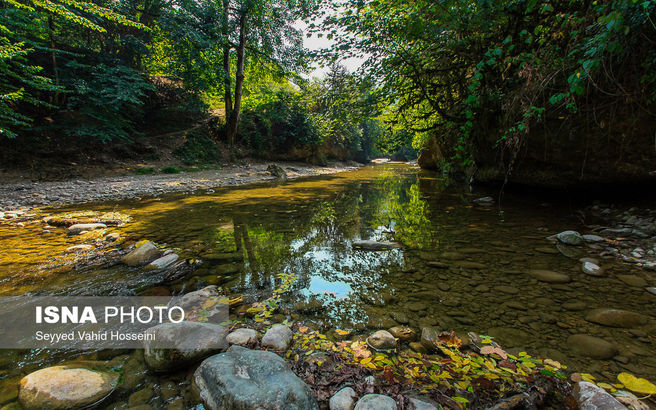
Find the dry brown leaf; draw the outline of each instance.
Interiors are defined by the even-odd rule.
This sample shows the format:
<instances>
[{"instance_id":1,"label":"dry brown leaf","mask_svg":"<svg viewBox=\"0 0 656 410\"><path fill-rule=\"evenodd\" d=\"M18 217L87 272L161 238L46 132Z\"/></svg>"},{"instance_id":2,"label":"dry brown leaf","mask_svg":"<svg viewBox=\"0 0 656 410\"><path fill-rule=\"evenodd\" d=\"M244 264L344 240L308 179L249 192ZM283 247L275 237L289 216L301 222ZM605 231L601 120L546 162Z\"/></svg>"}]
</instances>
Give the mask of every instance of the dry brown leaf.
<instances>
[{"instance_id":1,"label":"dry brown leaf","mask_svg":"<svg viewBox=\"0 0 656 410\"><path fill-rule=\"evenodd\" d=\"M496 354L500 356L504 361L508 357L506 352L502 349L498 347L496 347L489 345L485 345L487 346L482 347L480 353L486 355L492 354Z\"/></svg>"}]
</instances>

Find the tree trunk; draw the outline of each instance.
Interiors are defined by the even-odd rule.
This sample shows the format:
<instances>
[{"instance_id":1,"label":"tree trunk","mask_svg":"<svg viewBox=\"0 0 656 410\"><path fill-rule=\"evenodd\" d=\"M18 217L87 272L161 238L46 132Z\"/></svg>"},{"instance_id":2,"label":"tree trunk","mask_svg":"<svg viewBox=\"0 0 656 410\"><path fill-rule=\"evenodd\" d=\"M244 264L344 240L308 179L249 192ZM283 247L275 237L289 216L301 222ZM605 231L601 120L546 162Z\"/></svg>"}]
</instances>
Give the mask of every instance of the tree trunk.
<instances>
[{"instance_id":1,"label":"tree trunk","mask_svg":"<svg viewBox=\"0 0 656 410\"><path fill-rule=\"evenodd\" d=\"M231 48L229 38L229 23L228 16L229 0L223 0L222 32L224 37L223 56L223 66L224 88L225 117L226 119L226 131L228 128L228 121L232 114L231 80L230 67L230 52Z\"/></svg>"},{"instance_id":2,"label":"tree trunk","mask_svg":"<svg viewBox=\"0 0 656 410\"><path fill-rule=\"evenodd\" d=\"M239 42L237 48L237 57L236 78L234 96L234 104L230 114L227 118L226 134L228 142L234 146L235 142L240 114L242 93L242 89L244 80L244 68L246 37L246 19L248 10L244 10L240 12L239 25Z\"/></svg>"},{"instance_id":3,"label":"tree trunk","mask_svg":"<svg viewBox=\"0 0 656 410\"><path fill-rule=\"evenodd\" d=\"M49 32L51 53L51 57L55 82L55 84L58 88L59 84L59 77L57 64L57 60L55 50L54 24L53 22L52 15L49 15L48 18ZM58 102L59 91L55 91L53 99L51 102L56 105Z\"/></svg>"}]
</instances>

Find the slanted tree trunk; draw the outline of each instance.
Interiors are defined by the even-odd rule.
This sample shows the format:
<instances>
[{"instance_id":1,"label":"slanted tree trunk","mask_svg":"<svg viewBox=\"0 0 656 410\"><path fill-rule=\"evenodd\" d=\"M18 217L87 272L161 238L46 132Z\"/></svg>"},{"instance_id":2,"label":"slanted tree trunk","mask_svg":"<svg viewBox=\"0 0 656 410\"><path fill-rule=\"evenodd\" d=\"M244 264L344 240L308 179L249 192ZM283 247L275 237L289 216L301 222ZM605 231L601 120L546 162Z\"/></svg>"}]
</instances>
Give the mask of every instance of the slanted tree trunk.
<instances>
[{"instance_id":1,"label":"slanted tree trunk","mask_svg":"<svg viewBox=\"0 0 656 410\"><path fill-rule=\"evenodd\" d=\"M236 78L234 96L234 103L229 116L226 110L227 123L226 124L226 136L228 141L231 145L235 144L238 123L240 115L243 81L244 83L244 71L246 36L246 22L248 11L247 9L240 12L239 23L239 42L237 46L237 57Z\"/></svg>"}]
</instances>

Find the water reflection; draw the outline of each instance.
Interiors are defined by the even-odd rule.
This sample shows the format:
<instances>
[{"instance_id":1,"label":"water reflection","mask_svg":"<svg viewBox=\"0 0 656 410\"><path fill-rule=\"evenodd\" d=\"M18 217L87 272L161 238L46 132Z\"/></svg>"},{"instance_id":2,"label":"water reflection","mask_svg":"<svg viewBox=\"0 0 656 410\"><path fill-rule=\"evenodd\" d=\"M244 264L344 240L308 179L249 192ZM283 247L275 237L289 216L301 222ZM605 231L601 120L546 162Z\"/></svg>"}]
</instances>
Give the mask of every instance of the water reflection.
<instances>
[{"instance_id":1,"label":"water reflection","mask_svg":"<svg viewBox=\"0 0 656 410\"><path fill-rule=\"evenodd\" d=\"M178 250L183 257L201 259L204 263L191 275L172 282L162 282L164 278L120 265L81 266L55 273L47 262L76 241L62 233L42 234L36 225L18 229L0 225L0 240L9 251L0 257L0 292L131 294L164 285L171 293L188 292L214 283L232 296L243 295L246 302L266 299L278 285L277 273L294 273L298 279L282 301L280 313L316 324L325 331L337 327L363 333L400 324L417 328L428 326L492 334L506 347L528 349L610 378L624 370L656 380L656 353L653 323L641 329L609 328L585 321L585 313L593 308L608 307L639 311L654 303L643 289L624 285L614 277L619 273L645 274L635 267L604 260L608 276L594 279L579 272L578 253L566 256L554 248L552 253L544 253L546 234L580 227L567 202L545 206L532 198L506 196L503 209L476 207L466 189L450 185L438 176L407 165L386 165L330 176L279 184L263 184L198 196L173 196L136 202L106 203L91 206L98 211L119 211L133 218L120 232L129 242L145 238ZM575 355L566 340L579 332L613 341L620 349L621 360L598 361ZM360 239L402 242L403 249L371 252L352 249L351 242ZM552 284L539 281L527 273L531 269L545 269L571 275L572 283Z\"/></svg>"}]
</instances>

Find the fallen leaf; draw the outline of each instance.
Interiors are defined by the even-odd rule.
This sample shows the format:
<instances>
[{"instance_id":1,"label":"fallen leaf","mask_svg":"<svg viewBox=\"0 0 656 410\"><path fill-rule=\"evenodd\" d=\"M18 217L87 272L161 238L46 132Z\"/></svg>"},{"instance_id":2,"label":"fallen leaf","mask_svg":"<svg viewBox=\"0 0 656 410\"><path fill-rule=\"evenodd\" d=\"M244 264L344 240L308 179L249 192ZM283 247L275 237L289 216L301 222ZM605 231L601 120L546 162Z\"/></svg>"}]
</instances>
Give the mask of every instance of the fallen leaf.
<instances>
[{"instance_id":1,"label":"fallen leaf","mask_svg":"<svg viewBox=\"0 0 656 410\"><path fill-rule=\"evenodd\" d=\"M546 359L542 362L546 365L552 366L553 367L557 369L559 369L563 366L557 361L555 361L550 359Z\"/></svg>"},{"instance_id":2,"label":"fallen leaf","mask_svg":"<svg viewBox=\"0 0 656 410\"><path fill-rule=\"evenodd\" d=\"M645 394L656 394L656 386L647 380L642 378L638 378L628 373L624 372L617 376L618 380L623 383L626 388L632 391Z\"/></svg>"},{"instance_id":3,"label":"fallen leaf","mask_svg":"<svg viewBox=\"0 0 656 410\"><path fill-rule=\"evenodd\" d=\"M306 333L309 329L308 327L304 326L300 326L298 330L301 333Z\"/></svg>"},{"instance_id":4,"label":"fallen leaf","mask_svg":"<svg viewBox=\"0 0 656 410\"><path fill-rule=\"evenodd\" d=\"M615 398L623 404L634 410L649 410L649 405L643 402L637 397L633 394L626 391L621 390L614 393Z\"/></svg>"},{"instance_id":5,"label":"fallen leaf","mask_svg":"<svg viewBox=\"0 0 656 410\"><path fill-rule=\"evenodd\" d=\"M480 353L486 355L492 354L496 354L500 356L504 361L508 357L506 352L502 349L498 347L488 346L484 346L483 348L482 346Z\"/></svg>"},{"instance_id":6,"label":"fallen leaf","mask_svg":"<svg viewBox=\"0 0 656 410\"><path fill-rule=\"evenodd\" d=\"M459 347L463 344L461 340L454 331L450 331L452 332L441 332L438 336L438 338L440 342L445 344L450 347Z\"/></svg>"}]
</instances>

